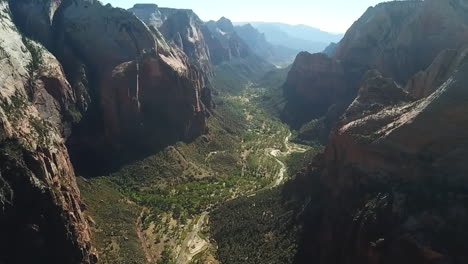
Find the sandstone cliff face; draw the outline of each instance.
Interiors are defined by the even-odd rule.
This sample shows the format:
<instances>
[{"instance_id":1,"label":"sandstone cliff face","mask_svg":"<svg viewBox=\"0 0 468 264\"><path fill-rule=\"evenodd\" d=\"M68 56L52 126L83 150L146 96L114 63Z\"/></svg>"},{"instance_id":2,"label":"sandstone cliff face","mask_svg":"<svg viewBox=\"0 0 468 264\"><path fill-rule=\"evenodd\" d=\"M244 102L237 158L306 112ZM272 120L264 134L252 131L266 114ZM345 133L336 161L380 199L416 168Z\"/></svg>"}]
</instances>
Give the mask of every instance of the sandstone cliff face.
<instances>
[{"instance_id":1,"label":"sandstone cliff face","mask_svg":"<svg viewBox=\"0 0 468 264\"><path fill-rule=\"evenodd\" d=\"M82 173L97 174L127 160L180 140L190 140L206 132L207 105L212 103L204 72L182 50L168 42L156 28L149 28L140 20L124 10L111 8L93 0L55 0L7 1L1 0L0 5L0 143L0 245L0 263L95 263L97 258L91 245L89 228L82 211L86 206L81 202L73 166L78 167ZM36 43L23 36L28 36L42 43Z\"/></svg>"},{"instance_id":2,"label":"sandstone cliff face","mask_svg":"<svg viewBox=\"0 0 468 264\"><path fill-rule=\"evenodd\" d=\"M464 12L460 9L455 1L440 1L431 0L427 1L404 1L383 3L371 8L357 21L353 25L340 43L336 53L335 58L342 61L356 72L376 69L382 72L384 76L393 77L397 82L404 83L417 72L428 67L439 53L445 49L460 49L468 40L468 27Z\"/></svg>"},{"instance_id":3,"label":"sandstone cliff face","mask_svg":"<svg viewBox=\"0 0 468 264\"><path fill-rule=\"evenodd\" d=\"M249 56L253 55L252 52L244 41L239 37L235 31L232 22L228 19L223 17L217 21L210 21L206 23L207 26L215 38L212 41L208 42L212 55L217 58L221 58L219 62L228 61L239 58L245 58Z\"/></svg>"},{"instance_id":4,"label":"sandstone cliff face","mask_svg":"<svg viewBox=\"0 0 468 264\"><path fill-rule=\"evenodd\" d=\"M67 143L77 167L81 169L85 163L89 173L106 167L116 165L139 154L155 150L179 140L189 140L206 132L206 108L201 99L202 91L207 86L206 67L207 54L203 53L204 49L198 50L196 44L191 54L187 48L190 60L180 48L172 46L156 28L149 28L136 17L124 10L102 5L96 1L89 0L73 1L66 0L61 2L53 16L53 23L49 29L54 37L52 49L62 63L69 79L79 100L79 110L84 113L84 118L75 128ZM42 6L41 1L31 1L16 5L16 10L23 10L15 15L17 21L39 18L27 12L31 4L35 4L40 11ZM200 64L194 64L195 56L200 56L199 60ZM196 31L185 36L189 38L200 32ZM194 43L202 42L202 39L197 39ZM191 19L188 26L193 26ZM26 33L32 29L26 28ZM81 161L81 157L88 158Z\"/></svg>"},{"instance_id":5,"label":"sandstone cliff face","mask_svg":"<svg viewBox=\"0 0 468 264\"><path fill-rule=\"evenodd\" d=\"M412 97L416 99L420 99L428 96L434 92L449 76L453 72L455 67L460 63L457 59L465 57L459 51L455 50L445 50L441 52L427 70L422 71L417 74L410 80L408 82L405 89L410 93Z\"/></svg>"},{"instance_id":6,"label":"sandstone cliff face","mask_svg":"<svg viewBox=\"0 0 468 264\"><path fill-rule=\"evenodd\" d=\"M332 58L341 64L344 72L346 88L341 87L337 90L346 89L348 96L333 102L345 105L349 105L355 97L366 72L375 69L381 72L383 76L393 78L399 85L404 85L417 73L429 67L440 52L446 49L458 50L468 43L468 23L464 9L463 1L396 1L384 3L368 9L362 17L354 23L338 46ZM416 77L408 87L415 98L430 94L441 82L436 80L444 76L444 72L450 72L450 65L446 65L450 57L448 52L436 61L434 67ZM286 98L293 105L297 104L295 100L300 94L294 94L295 87L285 85ZM313 81L309 83L310 98L316 93L316 85ZM429 88L424 92L422 87L425 82L435 82L435 87ZM300 108L291 115L299 115L308 109ZM296 75L297 79L307 80L308 74ZM307 103L313 105L317 103L312 100ZM308 120L315 118L313 112ZM435 75L440 73L441 77Z\"/></svg>"},{"instance_id":7,"label":"sandstone cliff face","mask_svg":"<svg viewBox=\"0 0 468 264\"><path fill-rule=\"evenodd\" d=\"M464 162L468 157L467 146L468 138L464 131L468 124L466 115L468 95L468 67L466 53L461 51L450 63L454 69L432 94L417 101L411 101L407 94L390 79L384 78L375 72L368 74L356 100L348 109L332 135L325 152L310 168L308 175L314 179L320 190L316 194L322 203L319 207L310 208L308 232L302 258L317 259L319 263L464 263L468 260L466 245L463 241L468 230L464 224L468 218L466 192L468 188L466 174L468 168Z\"/></svg>"},{"instance_id":8,"label":"sandstone cliff face","mask_svg":"<svg viewBox=\"0 0 468 264\"><path fill-rule=\"evenodd\" d=\"M212 71L210 61L210 52L207 44L205 40L205 36L204 32L208 31L202 20L191 10L164 8L160 8L156 5L152 4L137 4L128 11L133 13L149 26L152 26L160 31L166 40L171 41L185 53L190 59L191 63L198 66L202 72L206 74L208 77L212 77Z\"/></svg>"},{"instance_id":9,"label":"sandstone cliff face","mask_svg":"<svg viewBox=\"0 0 468 264\"><path fill-rule=\"evenodd\" d=\"M8 3L1 0L0 5L0 62L0 234L0 263L96 263L96 258L90 245L90 234L87 223L82 212L83 205L80 200L80 193L76 184L75 176L65 144L66 139L70 133L71 122L76 122L75 104L76 100L74 93L64 74L61 66L54 56L40 45L21 36L11 20Z\"/></svg>"},{"instance_id":10,"label":"sandstone cliff face","mask_svg":"<svg viewBox=\"0 0 468 264\"><path fill-rule=\"evenodd\" d=\"M315 202L311 202L307 211L304 245L298 257L298 263L307 263L312 259L319 263L365 263L373 264L396 263L464 263L468 261L465 239L468 230L463 223L468 221L466 164L468 139L464 131L467 127L468 71L466 44L467 31L466 6L462 1L409 1L385 3L370 9L353 26L339 45L333 59L342 66L348 91L355 96L331 133L325 153L312 162L307 172L297 179L302 187L308 183L309 193ZM316 84L312 81L307 92L314 95ZM304 73L300 78L307 79Z\"/></svg>"},{"instance_id":11,"label":"sandstone cliff face","mask_svg":"<svg viewBox=\"0 0 468 264\"><path fill-rule=\"evenodd\" d=\"M15 24L20 28L24 29L26 34L41 42L44 45L49 48L53 45L54 39L53 31L51 29L55 13L63 1L61 0L27 0L23 1L10 1L10 8L12 12L19 17L26 18L24 19L15 19Z\"/></svg>"},{"instance_id":12,"label":"sandstone cliff face","mask_svg":"<svg viewBox=\"0 0 468 264\"><path fill-rule=\"evenodd\" d=\"M362 85L358 92L356 99L350 105L342 117L343 122L350 122L362 118L362 117L377 113L390 105L399 105L410 102L411 98L406 91L402 88L391 78L384 78L381 73L375 70L369 72L364 76L364 80Z\"/></svg>"},{"instance_id":13,"label":"sandstone cliff face","mask_svg":"<svg viewBox=\"0 0 468 264\"><path fill-rule=\"evenodd\" d=\"M345 74L342 64L320 53L314 54L303 52L297 56L284 85L284 92L288 101L283 114L283 118L295 127L300 127L300 125L315 118L319 118L327 114L329 108L346 96L347 85L345 81Z\"/></svg>"}]
</instances>

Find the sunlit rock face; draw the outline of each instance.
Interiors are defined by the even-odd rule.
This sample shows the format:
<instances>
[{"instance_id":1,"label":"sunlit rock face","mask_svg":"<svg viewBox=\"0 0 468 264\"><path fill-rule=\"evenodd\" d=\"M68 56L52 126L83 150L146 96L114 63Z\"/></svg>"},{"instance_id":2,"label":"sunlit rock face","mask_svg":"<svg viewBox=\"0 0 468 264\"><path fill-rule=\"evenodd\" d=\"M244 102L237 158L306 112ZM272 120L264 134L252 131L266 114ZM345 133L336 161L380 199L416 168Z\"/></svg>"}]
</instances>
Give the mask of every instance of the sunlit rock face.
<instances>
[{"instance_id":1,"label":"sunlit rock face","mask_svg":"<svg viewBox=\"0 0 468 264\"><path fill-rule=\"evenodd\" d=\"M210 21L206 23L207 26L213 35L215 37L207 44L209 44L211 52L214 57L215 64L225 61L233 60L239 58L245 58L253 54L245 42L239 37L235 31L232 22L228 19L223 17L217 21Z\"/></svg>"},{"instance_id":2,"label":"sunlit rock face","mask_svg":"<svg viewBox=\"0 0 468 264\"><path fill-rule=\"evenodd\" d=\"M443 49L458 49L466 44L468 27L463 12L458 8L446 1L406 1L401 2L384 3L368 10L350 29L340 43L335 58L341 60L357 71L376 68L385 75L393 78L400 83L405 82L417 72L426 68Z\"/></svg>"},{"instance_id":3,"label":"sunlit rock face","mask_svg":"<svg viewBox=\"0 0 468 264\"><path fill-rule=\"evenodd\" d=\"M207 78L210 74L207 54L194 48L191 54L187 48L188 57L181 48L173 45L154 27L150 28L139 19L127 11L102 5L96 1L86 1L62 1L54 14L52 23L47 30L52 31L55 38L51 47L61 62L74 89L79 94L80 106L84 118L75 128L68 142L76 167L81 168L81 164L88 164L90 171L103 167L116 165L138 154L153 151L179 140L189 140L207 131L205 120L206 109L201 99L201 90L207 87ZM42 16L28 16L28 7L35 3L39 9L41 2L33 2L16 5L16 10L22 10L15 16L19 21L38 18ZM83 162L81 157L87 157ZM26 31L30 30L26 25Z\"/></svg>"},{"instance_id":4,"label":"sunlit rock face","mask_svg":"<svg viewBox=\"0 0 468 264\"><path fill-rule=\"evenodd\" d=\"M58 60L39 43L24 38L19 32L11 17L8 3L3 0L0 4L0 35L2 36L0 44L0 228L0 263L96 263L97 258L92 248L88 225L82 211L82 204L73 169L65 143L73 123L78 121L76 109L78 102Z\"/></svg>"},{"instance_id":5,"label":"sunlit rock face","mask_svg":"<svg viewBox=\"0 0 468 264\"><path fill-rule=\"evenodd\" d=\"M468 184L466 163L468 138L463 131L467 128L468 75L467 52L462 43L465 34L460 35L458 30L464 31L466 20L461 14L462 6L456 6L457 2L426 1L422 2L388 3L369 10L353 27L354 37L347 36L341 44L335 59L340 59L347 75L351 66L359 72L370 67L379 69L366 72L359 83L355 98L338 121L330 136L325 152L312 162L307 172L297 179L302 186L309 184L309 191L320 203L308 207L304 245L297 259L306 260L314 259L319 263L463 263L468 260L467 248L463 238L468 231L464 222L468 220L468 213L466 209ZM384 32L390 18L385 15L388 10L396 10L415 8L415 12L400 20L404 27L401 32L409 31L417 34L410 36L393 33L386 36L385 41L398 47L400 41L414 50L406 55L405 63L395 55L384 58L390 62L398 62L399 67L381 64L363 53L361 58L347 53L360 50L355 47L345 52L351 46L357 47L359 37L367 36L365 29L371 27ZM426 35L427 43L413 40L421 37L416 30L422 30L433 37L438 35L432 43ZM450 27L426 28L421 26L434 21L442 21ZM364 22L378 18L380 23L368 24ZM422 54L432 58L428 63Z\"/></svg>"},{"instance_id":6,"label":"sunlit rock face","mask_svg":"<svg viewBox=\"0 0 468 264\"><path fill-rule=\"evenodd\" d=\"M381 72L383 76L392 78L400 85L405 86L410 79L417 73L426 69L431 65L440 52L446 49L459 50L468 42L468 22L464 8L464 4L458 1L394 1L380 4L367 10L362 17L355 22L338 45L331 59L340 64L343 69L345 77L344 88L346 96L340 98L327 106L338 105L344 106L339 108L342 114L347 106L352 103L367 71L375 69ZM421 87L408 87L420 91L413 91L415 96L428 95L429 91L434 91L434 87L425 93ZM422 79L429 78L438 78L434 76L424 77L420 76L413 80L415 86L421 86ZM309 109L301 108L289 115L301 115ZM291 105L296 105L295 98L286 96ZM308 82L312 91L317 85L313 82ZM443 58L434 63L444 64ZM316 105L315 101L309 101L309 105ZM313 112L308 120L315 118ZM304 74L302 78L307 79L308 75Z\"/></svg>"},{"instance_id":7,"label":"sunlit rock face","mask_svg":"<svg viewBox=\"0 0 468 264\"><path fill-rule=\"evenodd\" d=\"M154 151L180 140L191 140L207 132L206 119L208 114L206 105L211 106L211 93L206 83L208 72L191 58L200 57L199 62L208 60L207 54L198 53L188 54L165 39L158 29L149 27L129 12L90 0L32 1L0 1L0 35L4 36L0 44L0 215L1 230L0 245L3 249L0 253L0 263L96 263L97 257L92 246L87 220L83 213L86 207L81 200L75 177L77 168L80 174L91 175L101 174L129 160Z\"/></svg>"},{"instance_id":8,"label":"sunlit rock face","mask_svg":"<svg viewBox=\"0 0 468 264\"><path fill-rule=\"evenodd\" d=\"M182 9L160 8L156 5L150 4L137 4L128 10L133 13L149 26L159 30L167 41L171 41L189 57L191 63L199 67L202 72L211 77L212 71L210 61L210 52L205 39L205 34L208 30L203 22L192 10Z\"/></svg>"}]
</instances>

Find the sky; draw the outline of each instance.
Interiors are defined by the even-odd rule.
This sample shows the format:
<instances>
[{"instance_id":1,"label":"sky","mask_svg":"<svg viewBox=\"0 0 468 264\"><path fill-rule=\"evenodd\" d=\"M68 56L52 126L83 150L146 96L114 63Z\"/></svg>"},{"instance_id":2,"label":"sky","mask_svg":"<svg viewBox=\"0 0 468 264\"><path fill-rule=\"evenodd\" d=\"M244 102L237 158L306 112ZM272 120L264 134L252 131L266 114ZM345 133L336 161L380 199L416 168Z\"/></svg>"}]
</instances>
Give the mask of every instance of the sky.
<instances>
[{"instance_id":1,"label":"sky","mask_svg":"<svg viewBox=\"0 0 468 264\"><path fill-rule=\"evenodd\" d=\"M124 8L130 8L136 3L154 3L161 7L183 8L194 10L202 20L206 21L211 20L216 20L223 16L228 18L235 22L281 22L289 24L303 24L318 28L325 31L337 33L344 33L366 10L370 6L374 6L384 0L280 0L282 1L274 0L101 0L105 3L110 3L114 6Z\"/></svg>"}]
</instances>

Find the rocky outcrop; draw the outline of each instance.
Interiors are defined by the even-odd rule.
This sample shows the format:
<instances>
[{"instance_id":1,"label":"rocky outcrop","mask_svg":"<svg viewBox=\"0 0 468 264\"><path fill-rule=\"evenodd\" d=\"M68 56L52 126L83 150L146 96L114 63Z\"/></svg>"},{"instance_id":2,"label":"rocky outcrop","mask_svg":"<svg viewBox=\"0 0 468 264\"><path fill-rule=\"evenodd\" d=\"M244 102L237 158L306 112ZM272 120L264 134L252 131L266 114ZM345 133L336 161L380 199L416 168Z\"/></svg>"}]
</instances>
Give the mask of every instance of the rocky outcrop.
<instances>
[{"instance_id":1,"label":"rocky outcrop","mask_svg":"<svg viewBox=\"0 0 468 264\"><path fill-rule=\"evenodd\" d=\"M254 55L250 49L244 41L239 37L235 31L232 23L228 18L223 17L217 21L210 21L206 23L207 26L214 37L213 41L208 42L212 55L216 58L221 58L220 62L229 61L240 58L245 58Z\"/></svg>"},{"instance_id":2,"label":"rocky outcrop","mask_svg":"<svg viewBox=\"0 0 468 264\"><path fill-rule=\"evenodd\" d=\"M453 72L455 67L460 63L456 58L463 58L464 56L459 54L458 50L445 50L438 56L426 71L422 71L415 75L407 84L405 89L410 93L412 97L416 99L420 99L428 96L434 92L449 76Z\"/></svg>"},{"instance_id":3,"label":"rocky outcrop","mask_svg":"<svg viewBox=\"0 0 468 264\"><path fill-rule=\"evenodd\" d=\"M137 4L128 11L133 13L148 25L153 27L159 30L167 41L171 41L185 53L190 58L190 62L194 65L197 65L204 74L211 78L212 72L210 61L210 52L206 43L204 33L208 31L204 23L192 10L165 8L160 8L156 5L152 4Z\"/></svg>"},{"instance_id":4,"label":"rocky outcrop","mask_svg":"<svg viewBox=\"0 0 468 264\"><path fill-rule=\"evenodd\" d=\"M55 37L51 28L55 13L63 1L61 0L27 0L25 1L10 1L10 8L16 19L14 21L16 25L24 30L27 35L40 42L48 48L53 47L54 37Z\"/></svg>"},{"instance_id":5,"label":"rocky outcrop","mask_svg":"<svg viewBox=\"0 0 468 264\"><path fill-rule=\"evenodd\" d=\"M203 69L180 49L167 41L157 28L147 26L141 20L124 10L105 6L94 0L32 1L1 1L0 2L0 118L0 234L0 263L96 263L97 257L91 245L90 232L83 211L86 207L81 201L76 181L74 167L81 173L88 175L100 174L128 160L157 150L176 141L192 139L207 132L206 119L208 115L206 105L211 105L211 96ZM188 54L195 57L202 53Z\"/></svg>"},{"instance_id":6,"label":"rocky outcrop","mask_svg":"<svg viewBox=\"0 0 468 264\"><path fill-rule=\"evenodd\" d=\"M400 87L392 78L385 78L376 70L368 72L365 76L362 86L359 90L356 98L346 111L342 118L343 122L350 122L372 114L374 114L382 110L390 105L394 106L410 102L411 99L407 92Z\"/></svg>"},{"instance_id":7,"label":"rocky outcrop","mask_svg":"<svg viewBox=\"0 0 468 264\"><path fill-rule=\"evenodd\" d=\"M344 70L340 62L336 61L321 53L313 54L306 52L301 52L297 57L290 71L283 87L285 96L289 100L283 112L283 119L295 127L300 127L300 125L310 120L326 115L330 107L345 97L347 88Z\"/></svg>"},{"instance_id":8,"label":"rocky outcrop","mask_svg":"<svg viewBox=\"0 0 468 264\"><path fill-rule=\"evenodd\" d=\"M445 49L460 49L468 40L468 25L464 13L455 1L442 1L430 0L428 1L402 1L383 3L368 9L360 19L353 24L339 45L335 57L357 72L366 71L370 69L377 69L385 76L391 77L400 83L404 83L415 74L421 70L427 68L441 51Z\"/></svg>"},{"instance_id":9,"label":"rocky outcrop","mask_svg":"<svg viewBox=\"0 0 468 264\"><path fill-rule=\"evenodd\" d=\"M71 123L79 121L79 114L76 110L76 97L57 59L42 46L22 36L11 20L8 3L1 0L0 5L0 62L0 234L0 263L96 263L97 258L91 246L89 228L82 211L83 205L81 201L73 167L70 161L65 142L70 133Z\"/></svg>"},{"instance_id":10,"label":"rocky outcrop","mask_svg":"<svg viewBox=\"0 0 468 264\"><path fill-rule=\"evenodd\" d=\"M110 168L138 155L152 151L180 140L189 140L207 131L205 120L206 108L201 99L201 90L207 87L207 55L204 48L198 50L196 44L191 49L184 43L184 47L189 57L179 48L174 46L154 27L149 28L140 20L125 10L113 8L109 5L103 6L98 1L83 0L79 1L62 1L53 16L53 22L49 29L54 37L52 49L62 63L80 103L78 109L83 112L84 118L74 129L67 142L75 164L80 171L88 173L103 173L102 168ZM15 14L16 20L21 21L37 18L28 13L30 5L35 3L40 11L43 3L33 1L16 4L16 10L24 11ZM193 26L194 17L184 16L191 21L183 21L180 26ZM179 21L169 18L161 23L172 21L177 28ZM195 31L185 37L200 36L199 31ZM30 32L31 28L25 28L24 32ZM195 44L203 40L193 39Z\"/></svg>"},{"instance_id":11,"label":"rocky outcrop","mask_svg":"<svg viewBox=\"0 0 468 264\"><path fill-rule=\"evenodd\" d=\"M339 44L332 58L341 64L345 75L345 90L349 96L327 105L339 104L349 105L356 96L366 71L377 69L383 76L392 78L400 85L405 85L416 73L428 68L441 51L448 49L459 50L468 43L468 23L464 6L460 1L442 1L430 0L428 1L397 1L382 3L374 7L369 8L362 17L353 24ZM410 82L407 87L416 99L429 94L440 84L440 80L436 80L444 77L444 72L450 72L450 65L446 65L446 60L450 60L450 51L440 57L433 67L426 73L421 73ZM293 105L297 104L294 97L288 97L286 92L287 100ZM433 88L421 88L427 86L425 82L435 82ZM291 115L301 115L305 109L300 108ZM308 75L297 76L298 79L307 79ZM315 113L312 113L307 121L315 118ZM324 108L323 102L319 102L317 107ZM307 103L313 106L317 103L312 100ZM315 87L314 81L308 87ZM341 107L342 114L347 107Z\"/></svg>"},{"instance_id":12,"label":"rocky outcrop","mask_svg":"<svg viewBox=\"0 0 468 264\"><path fill-rule=\"evenodd\" d=\"M466 176L468 169L465 162L468 157L467 147L468 137L464 131L468 125L467 111L468 89L468 67L466 53L462 51L448 63L453 69L433 93L414 102L393 80L383 77L376 72L369 73L354 103L350 106L332 134L324 154L317 159L309 169L307 180L314 182L316 199L322 203L310 205L303 250L298 259L315 259L317 263L464 263L468 260L466 244L464 238L468 231L464 223L468 220L467 201L468 180ZM445 51L431 65L435 65L449 52ZM431 72L431 67L425 72Z\"/></svg>"},{"instance_id":13,"label":"rocky outcrop","mask_svg":"<svg viewBox=\"0 0 468 264\"><path fill-rule=\"evenodd\" d=\"M468 230L464 224L468 219L466 194L468 189L466 174L468 167L462 162L468 158L466 150L468 139L464 130L467 125L468 74L467 52L462 49L466 42L467 23L465 6L459 1L403 1L384 3L368 10L352 27L341 42L332 60L341 64L347 89L353 97L331 134L325 152L313 161L306 172L297 180L302 189L307 189L312 201L306 211L304 243L297 259L297 263L307 263L313 260L318 263L380 264L387 263L464 263L468 260L466 243L463 242ZM309 99L315 107L321 105ZM308 87L316 87L313 81ZM305 74L297 79L306 79Z\"/></svg>"}]
</instances>

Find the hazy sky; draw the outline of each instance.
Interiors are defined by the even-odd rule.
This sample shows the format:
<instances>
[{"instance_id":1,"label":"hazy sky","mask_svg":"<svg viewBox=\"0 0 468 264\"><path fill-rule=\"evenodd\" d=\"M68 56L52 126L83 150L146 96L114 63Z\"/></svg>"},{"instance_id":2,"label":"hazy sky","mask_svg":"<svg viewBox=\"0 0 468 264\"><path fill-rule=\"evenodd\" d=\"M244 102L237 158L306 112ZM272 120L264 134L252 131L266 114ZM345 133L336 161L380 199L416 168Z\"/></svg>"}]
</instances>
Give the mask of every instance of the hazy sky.
<instances>
[{"instance_id":1,"label":"hazy sky","mask_svg":"<svg viewBox=\"0 0 468 264\"><path fill-rule=\"evenodd\" d=\"M183 8L192 9L204 20L216 20L223 16L228 18L235 22L252 21L275 22L282 22L290 24L304 24L319 28L326 31L333 32L345 32L351 25L356 20L363 14L368 7L384 1L382 0L280 0L176 0L102 0L103 2L110 3L114 6L125 8L129 8L135 3L153 3L157 4L161 7Z\"/></svg>"}]
</instances>

